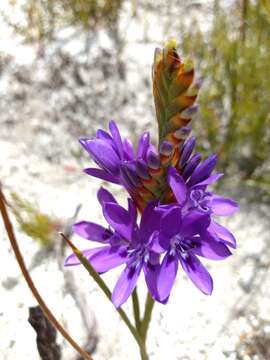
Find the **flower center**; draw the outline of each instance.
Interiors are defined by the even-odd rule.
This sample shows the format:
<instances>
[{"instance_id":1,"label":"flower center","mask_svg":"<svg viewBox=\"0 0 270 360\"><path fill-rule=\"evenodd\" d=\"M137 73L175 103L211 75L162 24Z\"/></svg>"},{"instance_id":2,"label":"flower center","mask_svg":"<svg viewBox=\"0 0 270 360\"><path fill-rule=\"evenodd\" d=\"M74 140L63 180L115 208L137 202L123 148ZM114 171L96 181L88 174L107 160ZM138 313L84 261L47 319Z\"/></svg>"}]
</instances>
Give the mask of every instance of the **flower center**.
<instances>
[{"instance_id":1,"label":"flower center","mask_svg":"<svg viewBox=\"0 0 270 360\"><path fill-rule=\"evenodd\" d=\"M191 207L202 211L205 212L210 212L209 201L208 193L201 189L193 189L192 191L191 189L190 195Z\"/></svg>"},{"instance_id":2,"label":"flower center","mask_svg":"<svg viewBox=\"0 0 270 360\"><path fill-rule=\"evenodd\" d=\"M184 237L180 234L178 234L173 236L170 240L171 249L170 250L170 255L174 256L177 254L182 257L186 259L189 255L189 251L197 246L196 239L194 238L190 238Z\"/></svg>"},{"instance_id":3,"label":"flower center","mask_svg":"<svg viewBox=\"0 0 270 360\"><path fill-rule=\"evenodd\" d=\"M132 267L136 268L142 263L147 263L149 260L149 253L148 249L144 246L140 246L134 249L130 249L127 251L128 255L129 259L130 257L129 266Z\"/></svg>"}]
</instances>

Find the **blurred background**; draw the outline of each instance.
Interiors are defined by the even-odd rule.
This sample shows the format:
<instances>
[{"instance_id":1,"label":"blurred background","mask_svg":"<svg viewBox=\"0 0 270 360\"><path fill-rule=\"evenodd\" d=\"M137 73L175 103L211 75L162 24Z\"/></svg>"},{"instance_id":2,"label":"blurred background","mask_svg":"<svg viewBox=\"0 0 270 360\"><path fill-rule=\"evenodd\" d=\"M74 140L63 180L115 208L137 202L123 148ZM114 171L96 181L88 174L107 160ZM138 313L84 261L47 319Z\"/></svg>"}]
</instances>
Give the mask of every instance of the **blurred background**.
<instances>
[{"instance_id":1,"label":"blurred background","mask_svg":"<svg viewBox=\"0 0 270 360\"><path fill-rule=\"evenodd\" d=\"M198 137L197 146L205 155L214 152L219 154L219 170L226 173L217 191L237 200L241 206L240 213L221 221L235 234L239 245L233 256L223 263L207 263L215 283L214 294L209 298L201 295L180 272L168 306L155 305L148 343L151 359L208 360L239 359L270 360L270 140L270 0L193 0L164 2L160 0L1 0L0 7L0 180L7 197L18 240L29 270L49 306L78 342L93 354L93 359L139 359L136 345L112 307L81 267L66 269L62 265L69 251L63 244L57 232L64 230L68 232L75 219L103 222L95 193L102 183L82 173L82 169L89 166L89 159L78 143L78 137L93 137L98 128L106 128L110 119L115 119L123 135L131 138L134 143L143 130L149 130L155 143L157 132L152 95L151 68L155 49L171 37L176 38L180 55L184 58L192 57L195 63L196 77L203 82L198 101L200 109L193 122L193 133ZM34 331L28 322L28 308L36 304L22 277L1 223L0 242L1 261L0 358L11 360L39 359ZM63 359L80 359L59 335L57 339ZM103 277L113 287L119 274L118 270ZM105 185L120 199L126 195L119 188ZM81 248L89 246L75 236L74 241ZM130 303L124 307L130 313Z\"/></svg>"}]
</instances>

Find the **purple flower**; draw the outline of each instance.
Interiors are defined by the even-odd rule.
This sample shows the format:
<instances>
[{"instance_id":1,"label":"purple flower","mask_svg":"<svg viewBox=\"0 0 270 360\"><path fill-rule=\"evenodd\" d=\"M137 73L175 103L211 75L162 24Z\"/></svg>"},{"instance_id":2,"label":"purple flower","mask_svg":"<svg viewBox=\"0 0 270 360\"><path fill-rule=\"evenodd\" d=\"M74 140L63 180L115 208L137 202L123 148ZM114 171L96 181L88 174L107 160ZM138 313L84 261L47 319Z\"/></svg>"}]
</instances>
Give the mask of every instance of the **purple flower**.
<instances>
[{"instance_id":1,"label":"purple flower","mask_svg":"<svg viewBox=\"0 0 270 360\"><path fill-rule=\"evenodd\" d=\"M140 179L137 173L137 160L139 160L141 164L141 168L146 164L148 152L152 149L152 145L150 145L150 137L148 132L143 133L139 140L138 148L136 154L130 139L122 139L119 131L114 121L110 121L109 126L110 133L103 130L98 130L95 138L91 139L88 138L80 139L80 142L85 149L90 155L92 159L96 162L100 169L94 168L88 168L83 171L90 175L114 183L123 185L127 189L130 194L132 194L133 189L140 185Z\"/></svg>"},{"instance_id":2,"label":"purple flower","mask_svg":"<svg viewBox=\"0 0 270 360\"><path fill-rule=\"evenodd\" d=\"M95 223L86 221L82 221L73 225L72 229L74 233L85 239L103 244L100 247L83 250L82 253L88 260L97 272L102 273L107 271L124 263L127 259L127 249L129 245L128 241L122 235L121 228L119 233L116 229L107 228ZM136 222L136 218L137 214L133 204L129 200L129 212L123 209L126 217L128 231L131 232ZM98 198L103 208L106 203L115 204L119 206L113 196L105 189L101 188L98 192ZM65 261L65 266L80 265L80 261L75 254L71 254Z\"/></svg>"},{"instance_id":3,"label":"purple flower","mask_svg":"<svg viewBox=\"0 0 270 360\"><path fill-rule=\"evenodd\" d=\"M84 221L78 223L73 226L73 231L77 234L86 239L102 243L104 246L92 249L84 250L82 253L89 261L96 271L102 273L107 271L122 264L126 264L125 268L116 284L112 294L112 300L115 306L119 307L126 301L134 289L141 272L143 270L149 291L154 298L158 298L158 294L156 288L156 278L159 261L159 254L162 250L157 241L157 234L159 227L161 214L155 210L155 203L150 203L143 212L139 227L136 222L137 211L131 199L127 210L120 206L109 192L101 188L98 193L98 197L103 209L103 214L110 227L105 228L97 224ZM65 265L68 266L81 264L73 253L66 260Z\"/></svg>"},{"instance_id":4,"label":"purple flower","mask_svg":"<svg viewBox=\"0 0 270 360\"><path fill-rule=\"evenodd\" d=\"M161 214L155 210L155 203L150 203L143 212L140 223L140 226L135 226L133 235L130 239L130 245L127 251L128 257L125 268L116 284L112 294L112 300L115 306L118 307L124 303L133 291L142 270L143 270L146 283L150 293L154 299L158 300L159 296L156 287L156 278L158 273L160 252L164 250L159 245L157 241L157 234L160 224L160 220ZM113 216L114 211L108 203L106 211L112 216Z\"/></svg>"},{"instance_id":5,"label":"purple flower","mask_svg":"<svg viewBox=\"0 0 270 360\"><path fill-rule=\"evenodd\" d=\"M175 168L170 167L168 173L168 182L179 205L184 206L184 205L189 209L194 209L220 216L226 216L232 214L238 210L238 206L236 202L230 199L224 198L206 190L208 185L212 184L222 177L222 173L211 175L211 171L213 170L213 157L211 156L200 164L200 165L194 172L188 181L186 183L183 177L179 174Z\"/></svg>"},{"instance_id":6,"label":"purple flower","mask_svg":"<svg viewBox=\"0 0 270 360\"><path fill-rule=\"evenodd\" d=\"M211 221L209 215L199 211L190 211L183 215L182 210L180 206L173 206L166 211L161 220L161 224L159 236L159 242L166 252L161 264L159 271L157 283L157 289L159 300L164 302L168 299L176 277L179 261L183 269L194 284L205 294L211 295L213 287L213 280L208 272L197 257L199 256L214 260L220 260L228 257L231 253L224 243L216 240L208 230Z\"/></svg>"},{"instance_id":7,"label":"purple flower","mask_svg":"<svg viewBox=\"0 0 270 360\"><path fill-rule=\"evenodd\" d=\"M195 184L188 182L186 184L184 180L175 168L170 168L168 172L168 182L178 203L182 208L182 212L196 210L210 215L223 216L233 215L239 208L237 203L231 199L225 198L215 194L207 190L207 186L212 184L218 180L224 174L218 173L211 176L209 170L209 161L205 161L201 165L206 164L206 171L204 176L202 170L203 166L199 170L198 183L195 177ZM211 219L208 231L218 240L231 247L236 248L236 241L232 233L221 225ZM194 177L195 171L192 176Z\"/></svg>"}]
</instances>

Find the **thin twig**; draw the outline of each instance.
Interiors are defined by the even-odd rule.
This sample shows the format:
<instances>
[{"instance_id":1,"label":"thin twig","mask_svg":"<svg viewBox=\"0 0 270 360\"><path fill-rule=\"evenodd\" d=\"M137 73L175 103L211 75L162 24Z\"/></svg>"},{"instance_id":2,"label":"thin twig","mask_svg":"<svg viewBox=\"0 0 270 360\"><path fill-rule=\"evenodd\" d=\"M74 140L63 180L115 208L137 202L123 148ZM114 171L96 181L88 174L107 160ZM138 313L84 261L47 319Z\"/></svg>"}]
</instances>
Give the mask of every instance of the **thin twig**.
<instances>
[{"instance_id":1,"label":"thin twig","mask_svg":"<svg viewBox=\"0 0 270 360\"><path fill-rule=\"evenodd\" d=\"M9 218L6 206L6 201L0 185L0 209L6 231L10 242L15 254L16 259L19 265L25 279L33 295L39 304L44 313L48 319L62 335L70 344L84 359L89 360L93 360L75 341L56 319L48 307L36 288L32 279L26 267L22 256L14 233L12 224Z\"/></svg>"},{"instance_id":2,"label":"thin twig","mask_svg":"<svg viewBox=\"0 0 270 360\"><path fill-rule=\"evenodd\" d=\"M58 360L62 359L60 346L56 343L57 333L56 329L46 317L43 312L40 306L29 307L29 316L28 320L29 322L36 332L37 336L36 338L37 348L40 356L42 360Z\"/></svg>"}]
</instances>

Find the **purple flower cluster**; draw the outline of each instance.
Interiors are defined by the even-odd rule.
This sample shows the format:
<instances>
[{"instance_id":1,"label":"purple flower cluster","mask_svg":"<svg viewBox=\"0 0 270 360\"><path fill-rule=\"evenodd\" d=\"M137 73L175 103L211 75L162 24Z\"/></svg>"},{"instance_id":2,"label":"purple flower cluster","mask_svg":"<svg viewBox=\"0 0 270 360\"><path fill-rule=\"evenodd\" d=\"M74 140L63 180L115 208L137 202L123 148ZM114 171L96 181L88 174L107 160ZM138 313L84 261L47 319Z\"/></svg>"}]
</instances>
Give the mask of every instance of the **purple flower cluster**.
<instances>
[{"instance_id":1,"label":"purple flower cluster","mask_svg":"<svg viewBox=\"0 0 270 360\"><path fill-rule=\"evenodd\" d=\"M174 159L175 149L169 141L163 141L158 151L150 142L149 133L143 133L136 152L128 139L122 139L116 124L112 121L109 126L110 133L98 129L95 139L81 139L80 142L99 167L84 169L87 174L124 186L130 196L127 209L120 206L110 192L101 187L97 195L108 227L85 221L79 222L73 226L74 233L88 240L100 243L100 247L83 250L84 255L99 274L121 265L126 265L112 292L112 301L116 307L121 306L128 298L135 288L139 277L142 271L148 288L153 299L162 303L167 302L177 275L179 263L194 285L205 294L210 295L213 289L213 281L209 273L198 258L221 260L231 255L230 248L236 248L236 240L231 232L214 220L218 216L228 216L237 211L238 205L233 200L221 197L210 191L207 187L217 181L224 174L218 173L212 174L217 161L216 155L212 155L202 162L199 153L192 155L195 145L195 137L188 138L178 150L179 158L176 163ZM66 260L65 265L69 266L81 264L73 253ZM140 215L139 225L137 219L139 211Z\"/></svg>"}]
</instances>

